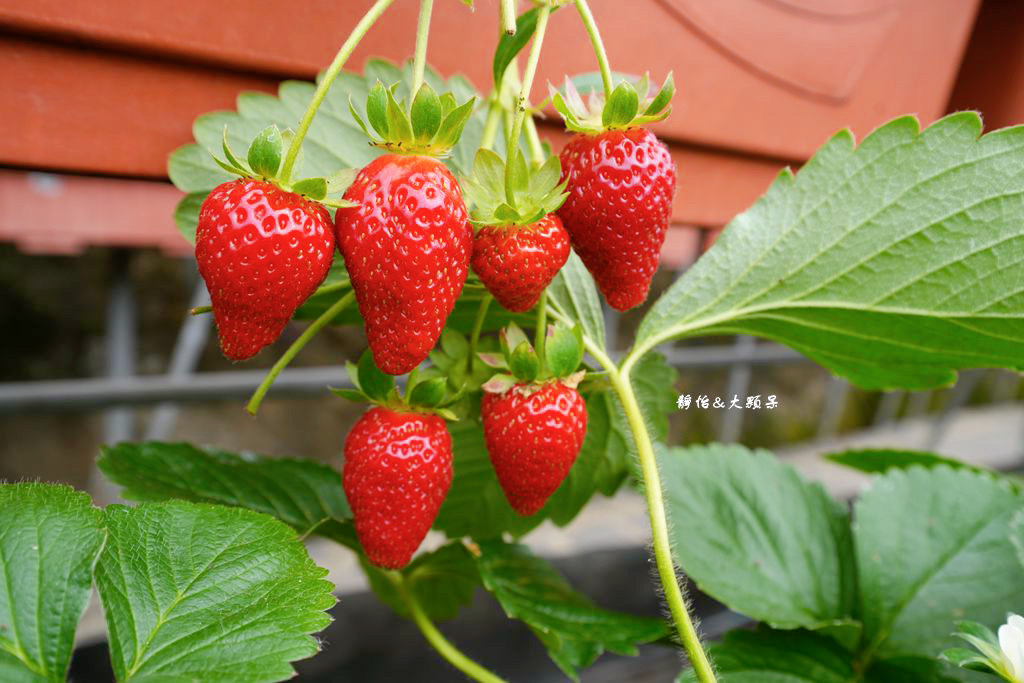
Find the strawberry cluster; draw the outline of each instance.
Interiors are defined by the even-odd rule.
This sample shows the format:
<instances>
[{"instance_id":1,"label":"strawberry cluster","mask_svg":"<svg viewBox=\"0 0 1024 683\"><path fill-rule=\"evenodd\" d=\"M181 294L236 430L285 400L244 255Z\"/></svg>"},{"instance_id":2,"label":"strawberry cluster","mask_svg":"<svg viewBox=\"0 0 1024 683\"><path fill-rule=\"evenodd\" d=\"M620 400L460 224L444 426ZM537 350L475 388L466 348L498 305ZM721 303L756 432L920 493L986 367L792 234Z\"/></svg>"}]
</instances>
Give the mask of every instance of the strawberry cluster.
<instances>
[{"instance_id":1,"label":"strawberry cluster","mask_svg":"<svg viewBox=\"0 0 1024 683\"><path fill-rule=\"evenodd\" d=\"M271 126L253 141L245 163L236 159L225 141L222 167L242 177L219 185L203 203L196 235L196 259L210 292L222 350L230 360L247 360L278 338L288 321L325 280L338 248L365 325L370 350L350 372L355 389L340 391L346 398L374 403L345 438L343 484L366 556L377 566L396 570L407 565L439 513L453 479L453 444L446 425L472 399L478 408L490 459L510 505L521 515L536 515L564 482L583 448L587 425L587 406L577 386L584 376L581 329L545 325L541 296L575 249L611 306L624 311L645 301L670 217L676 170L666 146L640 124L663 118L671 93L671 79L653 99L641 103L635 86L623 82L605 103L593 98L589 111L571 84L552 98L574 135L559 157L535 158L531 166L517 149L505 160L487 148L478 151L471 176L457 179L439 159L456 143L474 102L458 105L451 94L438 95L424 83L408 106L396 98L397 88L377 84L369 93L364 118L352 107L353 117L383 154L357 172L291 182L291 163L282 161L285 136ZM436 345L469 277L471 266L481 283L508 312L539 311L536 349L514 323L501 332L501 354L479 354L497 373L487 381L422 367ZM395 387L394 376L410 373L404 394ZM459 362L472 368L475 357Z\"/></svg>"}]
</instances>

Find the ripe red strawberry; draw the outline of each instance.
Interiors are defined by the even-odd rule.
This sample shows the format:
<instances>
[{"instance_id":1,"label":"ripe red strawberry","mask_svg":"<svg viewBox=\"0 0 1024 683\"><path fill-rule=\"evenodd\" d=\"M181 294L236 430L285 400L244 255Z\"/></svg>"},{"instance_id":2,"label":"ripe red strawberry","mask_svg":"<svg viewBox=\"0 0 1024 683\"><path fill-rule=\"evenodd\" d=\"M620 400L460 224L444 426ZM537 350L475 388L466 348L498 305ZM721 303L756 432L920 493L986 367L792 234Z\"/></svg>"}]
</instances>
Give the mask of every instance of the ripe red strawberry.
<instances>
[{"instance_id":1,"label":"ripe red strawberry","mask_svg":"<svg viewBox=\"0 0 1024 683\"><path fill-rule=\"evenodd\" d=\"M502 394L485 392L482 400L481 411L487 448L500 483L511 506L521 515L528 516L540 510L565 479L582 448L586 432L588 416L584 399L577 390L557 381L540 385L519 383Z\"/></svg>"},{"instance_id":2,"label":"ripe red strawberry","mask_svg":"<svg viewBox=\"0 0 1024 683\"><path fill-rule=\"evenodd\" d=\"M366 412L349 433L344 446L343 488L354 515L356 532L370 561L377 566L389 569L399 569L407 565L432 525L452 483L453 475L452 439L441 416L394 411L378 406Z\"/></svg>"},{"instance_id":3,"label":"ripe red strawberry","mask_svg":"<svg viewBox=\"0 0 1024 683\"><path fill-rule=\"evenodd\" d=\"M667 147L645 128L632 128L627 130L611 130L594 135L581 133L574 135L560 154L563 180L568 180L568 197L558 213L571 237L572 245L594 277L599 288L613 308L623 312L646 301L652 278L657 268L670 216L676 181L675 166Z\"/></svg>"},{"instance_id":4,"label":"ripe red strawberry","mask_svg":"<svg viewBox=\"0 0 1024 683\"><path fill-rule=\"evenodd\" d=\"M366 327L367 338L379 369L393 375L409 372L423 361L435 345L468 276L473 237L463 197L456 179L440 161L431 157L387 154L378 158L362 169L343 197L360 206L336 211L336 234Z\"/></svg>"},{"instance_id":5,"label":"ripe red strawberry","mask_svg":"<svg viewBox=\"0 0 1024 683\"><path fill-rule=\"evenodd\" d=\"M536 305L542 293L567 260L570 252L569 236L556 214L548 214L535 223L521 226L515 225L485 226L477 232L473 244L472 266L482 282L504 308L513 312L524 312Z\"/></svg>"},{"instance_id":6,"label":"ripe red strawberry","mask_svg":"<svg viewBox=\"0 0 1024 683\"><path fill-rule=\"evenodd\" d=\"M261 180L240 179L224 183L213 190L202 205L197 229L195 253L200 273L207 284L224 356L236 361L248 359L278 338L295 311L316 289L325 278L333 259L335 241L329 212L320 204Z\"/></svg>"}]
</instances>

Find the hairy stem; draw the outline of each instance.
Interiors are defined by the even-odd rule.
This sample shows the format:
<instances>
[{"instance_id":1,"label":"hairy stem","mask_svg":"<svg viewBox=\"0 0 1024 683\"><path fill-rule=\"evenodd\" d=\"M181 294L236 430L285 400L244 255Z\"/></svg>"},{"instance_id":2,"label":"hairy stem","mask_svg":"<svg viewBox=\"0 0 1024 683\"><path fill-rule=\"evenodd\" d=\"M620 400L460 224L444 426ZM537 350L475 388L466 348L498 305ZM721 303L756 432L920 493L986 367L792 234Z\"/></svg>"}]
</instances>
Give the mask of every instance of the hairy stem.
<instances>
[{"instance_id":1,"label":"hairy stem","mask_svg":"<svg viewBox=\"0 0 1024 683\"><path fill-rule=\"evenodd\" d=\"M700 641L699 635L689 614L685 598L678 582L672 557L663 492L654 452L652 441L631 383L628 369L619 367L592 339L584 336L585 349L607 370L609 380L621 400L635 442L644 484L644 489L652 531L652 543L661 584L679 636L700 683L716 683L715 673ZM572 324L568 316L561 310L553 307L551 315L568 324Z\"/></svg>"},{"instance_id":2,"label":"hairy stem","mask_svg":"<svg viewBox=\"0 0 1024 683\"><path fill-rule=\"evenodd\" d=\"M413 75L413 82L409 98L413 99L423 83L424 77L429 29L433 4L433 0L421 0L421 6L418 20Z\"/></svg>"},{"instance_id":3,"label":"hairy stem","mask_svg":"<svg viewBox=\"0 0 1024 683\"><path fill-rule=\"evenodd\" d=\"M277 361L270 370L263 381L255 391L246 407L247 411L252 415L256 415L265 396L273 383L281 372L321 329L327 325L354 300L355 296L354 292L350 291L330 307L309 325L305 331L300 335Z\"/></svg>"},{"instance_id":4,"label":"hairy stem","mask_svg":"<svg viewBox=\"0 0 1024 683\"><path fill-rule=\"evenodd\" d=\"M518 149L523 123L528 111L528 101L536 71L551 9L549 5L544 4L539 9L535 31L527 64L523 76L520 91L515 107L515 116L509 138L508 150L506 162L506 198L511 206L515 206L512 168Z\"/></svg>"},{"instance_id":5,"label":"hairy stem","mask_svg":"<svg viewBox=\"0 0 1024 683\"><path fill-rule=\"evenodd\" d=\"M339 50L334 59L325 72L315 91L309 106L300 122L298 130L293 138L285 157L280 176L285 182L289 181L296 160L303 141L322 102L352 52L370 28L394 0L378 0L357 24L348 38Z\"/></svg>"},{"instance_id":6,"label":"hairy stem","mask_svg":"<svg viewBox=\"0 0 1024 683\"><path fill-rule=\"evenodd\" d=\"M612 76L607 56L599 30L586 0L575 0L575 4L579 13L594 49L597 58L602 79L606 103L610 97L613 89Z\"/></svg>"},{"instance_id":7,"label":"hairy stem","mask_svg":"<svg viewBox=\"0 0 1024 683\"><path fill-rule=\"evenodd\" d=\"M405 579L401 574L396 572L390 574L404 601L414 621L427 641L450 663L466 675L473 679L482 683L505 683L504 680L468 657L454 646L436 627L426 614L414 594L409 588Z\"/></svg>"},{"instance_id":8,"label":"hairy stem","mask_svg":"<svg viewBox=\"0 0 1024 683\"><path fill-rule=\"evenodd\" d=\"M537 309L537 316L535 330L534 346L539 359L542 373L545 366L545 351L547 320L547 303L548 299L546 288L542 293Z\"/></svg>"}]
</instances>

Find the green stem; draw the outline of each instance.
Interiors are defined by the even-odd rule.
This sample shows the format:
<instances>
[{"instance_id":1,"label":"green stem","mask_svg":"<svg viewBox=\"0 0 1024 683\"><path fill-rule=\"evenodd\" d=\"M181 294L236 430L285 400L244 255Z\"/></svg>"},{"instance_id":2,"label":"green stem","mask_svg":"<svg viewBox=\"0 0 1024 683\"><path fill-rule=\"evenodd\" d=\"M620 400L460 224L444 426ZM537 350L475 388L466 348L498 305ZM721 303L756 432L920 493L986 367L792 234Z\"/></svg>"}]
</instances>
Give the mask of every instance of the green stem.
<instances>
[{"instance_id":1,"label":"green stem","mask_svg":"<svg viewBox=\"0 0 1024 683\"><path fill-rule=\"evenodd\" d=\"M534 347L539 359L542 374L545 367L545 353L547 318L547 290L545 289L542 294L537 309L537 317L536 321Z\"/></svg>"},{"instance_id":2,"label":"green stem","mask_svg":"<svg viewBox=\"0 0 1024 683\"><path fill-rule=\"evenodd\" d=\"M421 0L421 4L417 28L416 46L415 50L413 80L412 89L409 97L413 99L423 83L426 61L426 56L430 22L432 12L433 0Z\"/></svg>"},{"instance_id":3,"label":"green stem","mask_svg":"<svg viewBox=\"0 0 1024 683\"><path fill-rule=\"evenodd\" d=\"M546 159L544 149L539 136L535 121L532 116L526 118L525 125L526 134L530 149L532 162L536 167L540 167Z\"/></svg>"},{"instance_id":4,"label":"green stem","mask_svg":"<svg viewBox=\"0 0 1024 683\"><path fill-rule=\"evenodd\" d=\"M369 29L394 0L378 0L357 24L348 38L339 50L334 59L325 72L301 121L298 130L293 138L285 158L280 177L284 182L288 182L303 141L320 105L349 57Z\"/></svg>"},{"instance_id":5,"label":"green stem","mask_svg":"<svg viewBox=\"0 0 1024 683\"><path fill-rule=\"evenodd\" d=\"M304 332L300 335L277 361L252 396L245 409L251 414L256 415L265 396L273 383L282 371L308 342L354 300L355 296L354 292L350 291L329 308L310 324Z\"/></svg>"},{"instance_id":6,"label":"green stem","mask_svg":"<svg viewBox=\"0 0 1024 683\"><path fill-rule=\"evenodd\" d=\"M513 175L510 170L515 161L524 120L527 114L529 97L539 60L542 45L551 8L549 4L544 4L539 9L535 31L527 64L523 76L519 96L516 102L515 115L509 140L506 164L506 198L511 206L515 206Z\"/></svg>"},{"instance_id":7,"label":"green stem","mask_svg":"<svg viewBox=\"0 0 1024 683\"><path fill-rule=\"evenodd\" d=\"M498 94L496 91L490 99L488 113L485 122L480 145L481 149L491 150L497 136L498 127L501 121L502 110Z\"/></svg>"},{"instance_id":8,"label":"green stem","mask_svg":"<svg viewBox=\"0 0 1024 683\"><path fill-rule=\"evenodd\" d=\"M211 313L213 309L211 305L205 305L203 306L199 306L189 309L190 315L198 315L202 314Z\"/></svg>"},{"instance_id":9,"label":"green stem","mask_svg":"<svg viewBox=\"0 0 1024 683\"><path fill-rule=\"evenodd\" d=\"M606 103L610 97L613 89L613 81L607 56L599 30L586 0L575 0L575 4L583 22L595 52L598 61L601 74Z\"/></svg>"},{"instance_id":10,"label":"green stem","mask_svg":"<svg viewBox=\"0 0 1024 683\"><path fill-rule=\"evenodd\" d=\"M408 586L404 577L398 573L392 573L391 577L408 608L413 620L428 642L450 663L462 672L471 678L482 683L505 683L504 680L468 657L459 650L439 631L426 614L415 596Z\"/></svg>"},{"instance_id":11,"label":"green stem","mask_svg":"<svg viewBox=\"0 0 1024 683\"><path fill-rule=\"evenodd\" d=\"M517 25L516 0L501 0L500 11L500 16L502 27L502 31L507 34L512 35L516 34Z\"/></svg>"},{"instance_id":12,"label":"green stem","mask_svg":"<svg viewBox=\"0 0 1024 683\"><path fill-rule=\"evenodd\" d=\"M474 359L476 350L484 321L485 321L487 312L493 297L488 291L482 299L479 306L472 330L470 339L469 356L469 368L471 372Z\"/></svg>"},{"instance_id":13,"label":"green stem","mask_svg":"<svg viewBox=\"0 0 1024 683\"><path fill-rule=\"evenodd\" d=\"M586 350L608 371L608 378L621 400L636 446L644 484L644 489L652 531L652 543L661 584L679 636L700 683L715 683L716 679L713 668L702 646L699 636L688 611L685 598L678 582L672 557L663 492L651 439L626 368L620 369L602 349L588 337L583 337ZM572 323L561 310L553 308L552 315L566 323Z\"/></svg>"}]
</instances>

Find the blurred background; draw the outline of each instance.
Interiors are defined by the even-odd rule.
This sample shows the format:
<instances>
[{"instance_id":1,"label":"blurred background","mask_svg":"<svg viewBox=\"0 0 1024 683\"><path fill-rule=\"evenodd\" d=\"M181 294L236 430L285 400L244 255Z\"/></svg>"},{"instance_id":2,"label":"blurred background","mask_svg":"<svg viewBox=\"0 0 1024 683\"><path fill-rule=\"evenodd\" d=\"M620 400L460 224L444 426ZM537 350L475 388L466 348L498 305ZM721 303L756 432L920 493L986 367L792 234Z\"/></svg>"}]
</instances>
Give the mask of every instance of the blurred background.
<instances>
[{"instance_id":1,"label":"blurred background","mask_svg":"<svg viewBox=\"0 0 1024 683\"><path fill-rule=\"evenodd\" d=\"M324 384L341 382L344 361L357 358L365 340L352 328L327 329L284 372L257 420L242 411L244 400L302 327L293 324L278 343L247 364L233 366L219 354L209 316L187 315L207 298L188 245L175 228L173 213L181 194L166 179L166 155L191 139L191 122L203 112L232 108L241 91L275 92L281 79L313 79L370 4L370 0L118 1L0 0L0 123L0 479L62 481L90 491L99 504L117 500L92 465L101 444L125 440L185 440L231 450L311 457L340 467L341 443L361 409L326 395ZM632 75L650 71L657 82L671 69L678 87L673 116L654 127L675 154L680 183L655 291L665 288L712 244L719 230L763 192L783 166L798 167L835 131L848 126L860 138L893 116L915 113L924 125L953 110L979 109L989 130L1024 121L1024 1L1008 0L591 0L614 70ZM742 337L699 340L662 349L680 372L679 393L693 397L688 410L670 405L674 443L721 441L771 448L841 496L853 496L863 480L822 463L821 453L870 444L932 451L1005 469L1019 468L1024 421L1018 375L970 370L950 389L909 394L858 391L783 347ZM372 599L355 564L338 550L313 545L314 556L329 568L343 598L321 656L302 666L302 680L391 680L415 670L422 680L459 680L408 625ZM555 561L578 588L609 608L657 614L658 601L646 578L644 506L634 493L594 502L566 531L543 525L526 540ZM563 680L529 632L483 597L444 630L470 654L516 680ZM481 92L491 89L490 58L497 40L497 0L477 0L472 11L456 0L436 2L428 60L444 76L463 72ZM586 35L572 9L553 15L533 98L541 100L550 82L597 68ZM371 55L401 60L412 56L418 2L398 0L361 44L347 66L358 70ZM605 655L584 681L666 680L680 668L674 651L651 645L638 660ZM90 609L74 665L76 680L107 680L100 612ZM606 316L617 349L627 348L643 310ZM761 396L761 410L700 409L700 397ZM701 601L706 634L713 635L735 624L733 617ZM550 117L540 128L557 150L566 138Z\"/></svg>"}]
</instances>

